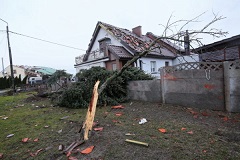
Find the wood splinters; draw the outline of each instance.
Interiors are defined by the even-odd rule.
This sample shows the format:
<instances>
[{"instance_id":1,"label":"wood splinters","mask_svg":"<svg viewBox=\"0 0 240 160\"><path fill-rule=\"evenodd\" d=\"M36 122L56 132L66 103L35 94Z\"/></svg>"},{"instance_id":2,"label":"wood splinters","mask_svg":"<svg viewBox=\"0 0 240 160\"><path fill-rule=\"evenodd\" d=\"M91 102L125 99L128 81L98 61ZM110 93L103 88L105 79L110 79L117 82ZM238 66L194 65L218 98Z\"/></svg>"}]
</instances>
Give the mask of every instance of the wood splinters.
<instances>
[{"instance_id":1,"label":"wood splinters","mask_svg":"<svg viewBox=\"0 0 240 160\"><path fill-rule=\"evenodd\" d=\"M97 81L94 86L92 97L91 101L89 105L88 111L87 113L85 122L82 128L84 129L84 140L88 140L89 131L93 130L92 129L94 118L96 110L96 108L98 97L98 86L100 82L101 81Z\"/></svg>"}]
</instances>

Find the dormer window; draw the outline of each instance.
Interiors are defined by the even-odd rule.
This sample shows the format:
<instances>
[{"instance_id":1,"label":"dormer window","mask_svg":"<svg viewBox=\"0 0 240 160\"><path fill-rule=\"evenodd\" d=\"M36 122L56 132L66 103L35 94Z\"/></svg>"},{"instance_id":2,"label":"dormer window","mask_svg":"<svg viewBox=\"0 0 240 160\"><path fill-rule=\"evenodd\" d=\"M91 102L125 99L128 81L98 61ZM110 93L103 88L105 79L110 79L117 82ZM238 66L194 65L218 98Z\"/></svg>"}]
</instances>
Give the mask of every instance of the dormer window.
<instances>
[{"instance_id":1,"label":"dormer window","mask_svg":"<svg viewBox=\"0 0 240 160\"><path fill-rule=\"evenodd\" d=\"M107 37L105 37L103 38L99 40L98 39L99 45L100 54L101 52L105 52L103 53L106 54L106 46L109 44L111 44L111 39Z\"/></svg>"}]
</instances>

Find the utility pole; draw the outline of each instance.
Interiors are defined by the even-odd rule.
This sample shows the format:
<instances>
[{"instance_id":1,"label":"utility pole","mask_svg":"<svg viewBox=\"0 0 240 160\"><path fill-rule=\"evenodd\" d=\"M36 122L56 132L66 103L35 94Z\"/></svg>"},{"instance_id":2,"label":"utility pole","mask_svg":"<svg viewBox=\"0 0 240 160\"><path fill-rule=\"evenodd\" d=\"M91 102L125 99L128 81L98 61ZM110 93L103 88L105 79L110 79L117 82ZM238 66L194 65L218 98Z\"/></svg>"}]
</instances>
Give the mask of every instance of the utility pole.
<instances>
[{"instance_id":1,"label":"utility pole","mask_svg":"<svg viewBox=\"0 0 240 160\"><path fill-rule=\"evenodd\" d=\"M9 54L10 66L11 73L12 83L13 91L15 92L14 76L13 70L12 57L10 43L9 37L9 33L8 24L6 27L7 31L7 35L8 45Z\"/></svg>"},{"instance_id":2,"label":"utility pole","mask_svg":"<svg viewBox=\"0 0 240 160\"><path fill-rule=\"evenodd\" d=\"M7 24L6 29L7 33L8 47L9 53L10 67L11 72L12 86L13 92L17 91L15 89L14 76L13 69L12 58L11 47L10 47L9 32L8 23L2 19L0 17L0 20L6 23Z\"/></svg>"},{"instance_id":3,"label":"utility pole","mask_svg":"<svg viewBox=\"0 0 240 160\"><path fill-rule=\"evenodd\" d=\"M3 56L2 59L2 74L4 78L4 71L5 73L4 68L3 58Z\"/></svg>"}]
</instances>

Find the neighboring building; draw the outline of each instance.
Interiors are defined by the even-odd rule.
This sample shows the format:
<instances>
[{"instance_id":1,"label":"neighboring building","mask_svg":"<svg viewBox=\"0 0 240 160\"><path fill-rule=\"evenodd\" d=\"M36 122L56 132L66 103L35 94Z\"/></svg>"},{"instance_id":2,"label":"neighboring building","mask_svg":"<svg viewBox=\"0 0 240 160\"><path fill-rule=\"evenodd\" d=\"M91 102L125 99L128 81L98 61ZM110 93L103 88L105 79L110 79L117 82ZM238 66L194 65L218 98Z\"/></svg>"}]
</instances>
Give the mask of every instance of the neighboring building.
<instances>
[{"instance_id":1,"label":"neighboring building","mask_svg":"<svg viewBox=\"0 0 240 160\"><path fill-rule=\"evenodd\" d=\"M13 65L13 69L14 77L19 77L20 74L21 76L22 81L23 79L23 78L27 76L30 77L42 77L43 75L47 75L49 76L56 72L56 70L48 67L34 66L15 65ZM10 65L4 69L4 75L1 72L0 77L4 77L5 76L7 77L11 76L11 74Z\"/></svg>"},{"instance_id":2,"label":"neighboring building","mask_svg":"<svg viewBox=\"0 0 240 160\"><path fill-rule=\"evenodd\" d=\"M88 69L94 66L99 66L107 68L109 70L115 70L120 69L131 59L136 55L147 48L154 39L156 39L156 36L150 32L145 35L142 35L142 31L140 26L134 28L130 31L126 29L116 27L102 22L98 22L94 31L87 50L85 55L80 56L75 58L75 66L77 74L81 69ZM150 52L145 56L137 60L132 66L138 67L143 70L147 73L154 75L159 76L159 72L158 70L160 67L173 65L174 61L179 62L176 58L180 55L184 54L183 50L172 43L166 40L159 40L156 45L156 49Z\"/></svg>"},{"instance_id":3,"label":"neighboring building","mask_svg":"<svg viewBox=\"0 0 240 160\"><path fill-rule=\"evenodd\" d=\"M37 66L32 66L34 67L29 67L28 70L30 72L34 72L40 75L41 76L46 75L50 76L56 72L56 69L51 68L47 67Z\"/></svg>"},{"instance_id":4,"label":"neighboring building","mask_svg":"<svg viewBox=\"0 0 240 160\"><path fill-rule=\"evenodd\" d=\"M194 52L199 54L200 61L209 61L213 62L222 61L230 61L238 59L240 59L240 35L238 35L230 38L224 39L220 41L215 42L207 45L205 45L194 50Z\"/></svg>"},{"instance_id":5,"label":"neighboring building","mask_svg":"<svg viewBox=\"0 0 240 160\"><path fill-rule=\"evenodd\" d=\"M23 78L27 75L24 68L21 66L13 65L13 73L15 78L17 76L18 78L21 74L21 80L23 80ZM11 76L11 72L10 65L4 69L4 74L3 76L3 72L0 76L1 77L5 77L6 76L7 77Z\"/></svg>"}]
</instances>

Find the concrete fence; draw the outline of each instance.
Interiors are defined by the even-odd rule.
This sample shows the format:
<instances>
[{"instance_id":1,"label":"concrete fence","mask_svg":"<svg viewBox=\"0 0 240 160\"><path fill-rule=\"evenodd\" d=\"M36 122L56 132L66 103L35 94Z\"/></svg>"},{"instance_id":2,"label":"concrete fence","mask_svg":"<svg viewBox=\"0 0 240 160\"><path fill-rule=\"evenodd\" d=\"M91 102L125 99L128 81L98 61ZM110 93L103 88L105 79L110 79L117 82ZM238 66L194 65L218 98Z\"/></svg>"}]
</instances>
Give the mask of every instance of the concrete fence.
<instances>
[{"instance_id":1,"label":"concrete fence","mask_svg":"<svg viewBox=\"0 0 240 160\"><path fill-rule=\"evenodd\" d=\"M130 99L137 100L147 101L154 102L162 102L161 85L160 86L161 81L159 80L145 80L143 81L132 81L128 82L128 96Z\"/></svg>"},{"instance_id":2,"label":"concrete fence","mask_svg":"<svg viewBox=\"0 0 240 160\"><path fill-rule=\"evenodd\" d=\"M236 61L218 62L200 62L181 64L174 66L166 67L161 69L161 80L143 81L135 81L129 82L128 89L130 99L147 101L158 102L180 105L190 107L196 107L202 109L222 110L226 110L230 112L240 112L240 60Z\"/></svg>"}]
</instances>

